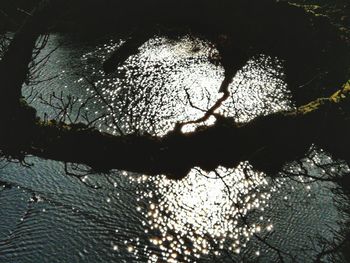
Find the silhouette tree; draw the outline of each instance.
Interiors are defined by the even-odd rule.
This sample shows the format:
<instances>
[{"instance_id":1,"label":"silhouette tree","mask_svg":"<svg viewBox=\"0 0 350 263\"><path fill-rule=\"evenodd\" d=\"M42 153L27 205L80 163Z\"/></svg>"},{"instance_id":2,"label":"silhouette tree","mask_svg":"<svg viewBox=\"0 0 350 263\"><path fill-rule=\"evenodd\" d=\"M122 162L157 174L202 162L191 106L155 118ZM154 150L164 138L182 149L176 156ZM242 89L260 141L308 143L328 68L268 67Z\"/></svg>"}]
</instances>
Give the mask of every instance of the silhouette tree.
<instances>
[{"instance_id":1,"label":"silhouette tree","mask_svg":"<svg viewBox=\"0 0 350 263\"><path fill-rule=\"evenodd\" d=\"M147 21L144 26L139 28L144 33L136 33L104 63L104 69L109 72L137 50L153 33L159 23L164 28L183 27L212 41L216 46L220 54L220 61L225 71L225 77L220 88L224 95L196 122L200 123L211 116L215 116L217 120L212 127L199 127L191 134L182 134L179 130L184 124L178 124L175 130L162 137L146 135L133 134L114 136L99 131L92 127L94 122L76 123L59 120L42 120L37 117L35 111L22 99L21 90L23 84L30 78L32 63L47 41L43 35L67 3L66 1L41 1L32 12L11 40L2 57L0 64L0 78L1 88L0 109L3 126L0 136L0 146L5 156L22 159L27 154L74 163L84 163L99 171L107 171L113 167L152 174L164 173L174 178L182 178L192 166L197 166L207 169L212 169L220 165L232 167L244 160L248 160L258 169L270 172L277 172L284 163L303 156L313 142L339 158L349 161L349 141L346 137L350 127L349 122L348 95L350 87L346 80L348 45L341 39L339 31L324 18L307 13L303 9L284 3L277 4L271 1L257 1L251 6L243 1L228 1L224 3L234 7L234 20L228 19L227 6L218 6L215 11L210 1L206 1L200 9L203 18L198 22L198 13L192 8L185 16L185 23L180 19L175 19L178 13L161 9L167 7L156 1L157 9L163 11L154 21ZM227 88L238 69L252 56L262 52L279 55L286 60L287 79L298 105L297 109L287 112L280 112L263 117L259 117L248 123L236 123L231 119L218 115L215 111L230 94ZM170 30L164 29L164 34L177 36L183 33L183 29ZM312 83L303 89L297 88L313 75ZM61 108L64 113L75 101L71 99ZM305 63L303 70L304 74L299 74L301 63ZM204 27L203 22L208 16L212 17ZM247 15L252 18L245 23L242 22ZM266 9L266 13L260 12L262 4ZM54 99L63 100L63 98L55 95ZM295 22L293 30L288 26ZM234 153L227 154L234 147ZM330 88L320 85L329 85L334 87ZM96 96L101 96L96 89ZM207 150L203 151L204 143Z\"/></svg>"}]
</instances>

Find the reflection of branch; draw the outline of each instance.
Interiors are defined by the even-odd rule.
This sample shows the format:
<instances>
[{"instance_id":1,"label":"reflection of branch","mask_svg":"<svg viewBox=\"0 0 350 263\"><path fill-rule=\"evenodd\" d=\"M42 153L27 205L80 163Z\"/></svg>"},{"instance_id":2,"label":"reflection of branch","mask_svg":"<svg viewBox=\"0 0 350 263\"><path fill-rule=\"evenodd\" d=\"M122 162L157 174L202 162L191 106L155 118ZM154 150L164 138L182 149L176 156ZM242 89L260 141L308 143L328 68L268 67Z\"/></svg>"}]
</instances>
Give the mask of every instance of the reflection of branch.
<instances>
[{"instance_id":1,"label":"reflection of branch","mask_svg":"<svg viewBox=\"0 0 350 263\"><path fill-rule=\"evenodd\" d=\"M311 151L308 158L303 159L295 161L290 165L282 171L282 175L296 182L301 183L310 183L318 181L323 182L339 182L343 176L342 171L335 172L335 166L336 167L342 167L343 162L336 162L332 161L331 163L320 163L315 160L314 156L311 156ZM310 168L305 166L307 162L311 162L311 165L319 169L323 174L319 176L313 175L312 176ZM303 177L311 179L307 181L295 179L295 177ZM331 173L328 169L334 170Z\"/></svg>"},{"instance_id":2,"label":"reflection of branch","mask_svg":"<svg viewBox=\"0 0 350 263\"><path fill-rule=\"evenodd\" d=\"M251 229L251 227L247 219L247 215L245 215L240 211L242 207L239 203L235 202L232 198L230 187L226 182L221 174L216 170L214 170L214 172L224 185L228 193L228 198L229 198L231 202L237 210L237 214L241 219L243 223L247 229ZM261 237L261 236L253 232L253 236L258 240L267 246L267 247L276 252L281 263L285 262L284 257L285 256L287 256L293 259L292 255L282 250L268 242L267 239L268 236L272 235L273 232L269 233L264 237ZM245 179L247 180L249 175L244 171L245 175ZM200 174L204 175L203 173ZM205 176L208 178L210 177Z\"/></svg>"},{"instance_id":3,"label":"reflection of branch","mask_svg":"<svg viewBox=\"0 0 350 263\"><path fill-rule=\"evenodd\" d=\"M260 236L254 233L254 237L258 239L261 242L271 249L277 253L279 259L281 263L285 262L284 260L284 256L282 255L288 256L292 259L294 258L288 253L284 251L283 251L275 246L271 244L271 243L266 240L268 236L268 235L263 238Z\"/></svg>"},{"instance_id":4,"label":"reflection of branch","mask_svg":"<svg viewBox=\"0 0 350 263\"><path fill-rule=\"evenodd\" d=\"M90 84L91 89L92 88L96 95L96 97L100 99L110 111L112 113L111 120L112 118L112 122L118 131L121 135L125 135L124 134L119 125L119 124L115 118L115 110L112 104L106 100L106 99L100 91L94 82L84 75L83 77L88 84Z\"/></svg>"},{"instance_id":5,"label":"reflection of branch","mask_svg":"<svg viewBox=\"0 0 350 263\"><path fill-rule=\"evenodd\" d=\"M81 182L87 186L95 190L101 188L101 187L95 185L91 185L88 183L85 180L87 176L93 174L93 173L92 169L89 168L83 169L77 164L68 164L70 163L65 162L64 165L64 170L67 175L77 178ZM68 167L70 165L70 170L69 167Z\"/></svg>"},{"instance_id":6,"label":"reflection of branch","mask_svg":"<svg viewBox=\"0 0 350 263\"><path fill-rule=\"evenodd\" d=\"M331 242L324 240L323 241L321 250L315 257L314 262L316 263L320 263L325 261L321 260L327 256L336 255L346 244L346 243L350 241L345 237L339 242L338 242L335 240L331 241ZM314 247L314 250L316 250L316 247Z\"/></svg>"},{"instance_id":7,"label":"reflection of branch","mask_svg":"<svg viewBox=\"0 0 350 263\"><path fill-rule=\"evenodd\" d=\"M194 104L191 99L191 95L189 93L188 89L186 88L184 89L186 94L187 100L192 108L194 108L203 112L206 112L206 110L202 109L195 105Z\"/></svg>"},{"instance_id":8,"label":"reflection of branch","mask_svg":"<svg viewBox=\"0 0 350 263\"><path fill-rule=\"evenodd\" d=\"M233 75L228 75L227 77L226 75L221 85L220 90L218 91L223 92L223 96L217 100L215 104L209 109L206 112L202 117L196 120L184 122L180 124L180 128L181 128L188 124L192 124L204 122L210 118L211 116L215 114L215 111L221 107L223 102L224 102L229 98L230 94L229 90L229 86L232 81L233 77Z\"/></svg>"},{"instance_id":9,"label":"reflection of branch","mask_svg":"<svg viewBox=\"0 0 350 263\"><path fill-rule=\"evenodd\" d=\"M44 105L48 106L55 111L56 117L55 115L54 119L60 122L64 122L68 121L72 124L77 124L81 120L83 120L88 128L94 127L95 123L106 117L106 114L101 114L96 117L91 119L87 111L83 111L84 109L91 100L95 98L95 95L89 96L82 102L80 98L74 96L68 95L65 97L62 91L58 95L54 92L50 94L48 98L44 98L42 95L39 96L40 102ZM45 113L45 122L47 117Z\"/></svg>"}]
</instances>

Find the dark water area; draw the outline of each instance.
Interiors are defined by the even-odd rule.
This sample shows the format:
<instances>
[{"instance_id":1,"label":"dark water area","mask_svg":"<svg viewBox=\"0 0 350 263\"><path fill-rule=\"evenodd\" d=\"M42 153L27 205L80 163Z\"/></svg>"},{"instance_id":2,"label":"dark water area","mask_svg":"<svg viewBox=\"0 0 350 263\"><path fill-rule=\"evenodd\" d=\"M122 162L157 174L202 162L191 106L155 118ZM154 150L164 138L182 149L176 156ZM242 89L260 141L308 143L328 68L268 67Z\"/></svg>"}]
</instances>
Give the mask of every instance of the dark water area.
<instances>
[{"instance_id":1,"label":"dark water area","mask_svg":"<svg viewBox=\"0 0 350 263\"><path fill-rule=\"evenodd\" d=\"M349 168L344 164L340 164L315 146L310 145L310 152L304 159L287 165L277 178L255 170L247 161L234 168L219 167L214 171L204 171L195 166L182 181L171 181L163 175L151 176L116 170L106 174L91 174L85 166L68 165L68 169L81 176L67 175L64 163L28 156L26 161L33 166L27 167L17 163L1 162L0 178L0 262L278 262L280 255L287 262L311 262L322 249L325 240L332 240L341 229L348 218L340 209L337 203L336 185L332 182L311 180L303 176L303 172L322 178L324 174L338 174L348 172ZM39 83L34 88L25 85L23 92L42 118L62 117L56 110L44 103L52 93L73 96L78 99L77 106L69 114L75 117L77 108L94 92L86 79L87 75L112 107L97 98L90 100L82 109L91 118L104 115L96 124L99 130L115 134L135 132L163 135L174 127L176 122L194 120L202 116L204 110L210 108L220 95L218 91L224 74L221 66L210 63L210 57L216 52L208 42L186 36L177 41L159 37L153 38L142 46L139 53L133 56L120 66L115 74L107 76L101 71L101 62L124 41L116 38L103 39L90 43L82 42L69 35L52 35L42 57L58 46L40 73L39 78L52 80ZM230 87L232 95L217 112L232 117L239 122L247 122L258 116L294 108L283 71L283 61L262 54L253 58L239 71ZM186 125L182 132L191 132L196 125ZM215 122L215 118L203 124L210 125ZM331 262L331 258L326 257L324 262ZM291 178L286 171L296 175Z\"/></svg>"}]
</instances>

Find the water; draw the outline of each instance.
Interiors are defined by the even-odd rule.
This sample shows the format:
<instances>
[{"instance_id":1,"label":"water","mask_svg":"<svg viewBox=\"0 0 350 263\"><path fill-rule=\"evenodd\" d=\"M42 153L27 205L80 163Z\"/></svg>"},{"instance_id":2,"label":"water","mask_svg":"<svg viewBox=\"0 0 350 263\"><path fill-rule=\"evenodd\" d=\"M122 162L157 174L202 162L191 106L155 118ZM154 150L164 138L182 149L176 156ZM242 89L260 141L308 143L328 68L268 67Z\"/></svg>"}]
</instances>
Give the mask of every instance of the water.
<instances>
[{"instance_id":1,"label":"water","mask_svg":"<svg viewBox=\"0 0 350 263\"><path fill-rule=\"evenodd\" d=\"M340 229L339 221L347 219L338 210L333 201L335 184L328 182L312 182L302 177L290 178L282 175L277 179L256 170L246 161L234 169L219 167L214 171L206 172L195 166L182 181L171 181L162 175L150 176L123 171L114 171L109 174L90 174L86 167L68 165L68 170L73 171L77 176L66 175L63 163L29 157L26 162L34 164L29 168L13 162L0 170L0 255L0 262L231 262L248 260L265 262L278 261L278 249L286 261L310 262L320 248L320 236L330 240L334 235L331 229ZM121 44L121 40L103 40L99 43L83 43L67 36L53 35L44 53L62 43L41 72L40 77L45 79L58 76L48 82L39 83L33 93L30 87L24 87L24 92L41 117L58 117L68 122L76 117L77 110L83 102L97 91L103 95L103 99L89 99L82 109L83 114L78 116L77 120L84 121L98 118L95 124L99 129L113 134L137 132L163 135L179 122L195 120L203 116L203 110L210 108L221 95L218 91L223 75L223 69L209 60L217 55L210 43L187 36L177 41L159 37L153 38L140 49L140 53L130 58L112 76L104 76L100 69L102 60ZM284 81L283 61L262 54L250 60L236 76L230 87L232 95L217 111L233 118L238 122L246 122L260 115L293 108L287 85ZM347 166L331 165L333 160L319 149L314 148L306 159L285 169L299 171L303 168L315 176L323 176L323 170L318 166L327 164L330 173L341 173L348 170ZM78 100L69 113L70 118L44 104L54 91L59 98L62 90L64 99L69 94ZM185 126L183 132L190 132L198 124ZM204 123L210 125L216 121L214 117ZM61 103L56 98L50 97L54 103Z\"/></svg>"}]
</instances>

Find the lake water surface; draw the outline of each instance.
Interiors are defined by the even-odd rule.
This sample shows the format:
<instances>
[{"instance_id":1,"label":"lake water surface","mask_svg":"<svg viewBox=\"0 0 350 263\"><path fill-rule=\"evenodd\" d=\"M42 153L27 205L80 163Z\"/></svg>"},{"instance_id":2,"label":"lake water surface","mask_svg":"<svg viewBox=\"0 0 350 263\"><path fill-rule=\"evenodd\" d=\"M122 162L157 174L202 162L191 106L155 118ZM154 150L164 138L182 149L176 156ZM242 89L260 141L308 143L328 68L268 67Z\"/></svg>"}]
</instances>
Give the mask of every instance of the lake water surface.
<instances>
[{"instance_id":1,"label":"lake water surface","mask_svg":"<svg viewBox=\"0 0 350 263\"><path fill-rule=\"evenodd\" d=\"M28 167L15 163L4 163L0 173L0 262L240 262L276 262L281 255L287 262L312 262L314 255L321 250L320 237L331 240L346 218L335 205L332 190L336 186L329 182L312 182L300 175L290 178L281 174L276 178L255 170L247 161L234 168L219 167L214 171L208 172L194 167L182 181L171 181L163 175L149 176L123 171L113 171L109 174L91 174L86 167L68 165L69 170L83 176L77 177L66 174L64 163L28 157L27 162L33 165ZM162 135L174 127L176 123L198 119L222 95L218 92L223 76L223 68L209 61L218 54L210 43L188 36L175 41L160 37L154 37L141 48L139 54L131 57L112 76L105 76L101 71L101 62L123 42L118 39L95 41L99 43L86 43L65 35L52 35L44 53L48 52L60 44L40 74L42 80L58 75L50 81L40 83L33 89L24 86L23 91L32 105L36 107L40 116L47 118L57 117L58 111L44 104L54 91L56 97L70 95L78 99L77 105L69 113L72 118L76 115L78 107L98 89L104 99L91 98L81 110L90 119L101 117L95 124L99 129L114 134L138 132ZM284 81L283 61L262 54L253 58L239 71L230 87L231 97L219 108L218 112L234 118L238 122L246 122L258 116L294 107L287 85ZM306 171L315 176L321 176L325 173L340 173L348 170L346 166L332 165L333 160L320 149L314 147L306 157L298 163L287 165L284 169L296 173ZM196 125L186 125L182 132L191 132ZM211 125L216 121L212 117L204 124Z\"/></svg>"}]
</instances>

